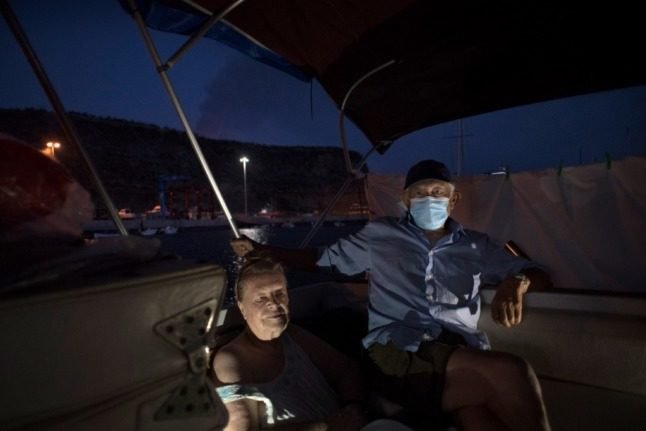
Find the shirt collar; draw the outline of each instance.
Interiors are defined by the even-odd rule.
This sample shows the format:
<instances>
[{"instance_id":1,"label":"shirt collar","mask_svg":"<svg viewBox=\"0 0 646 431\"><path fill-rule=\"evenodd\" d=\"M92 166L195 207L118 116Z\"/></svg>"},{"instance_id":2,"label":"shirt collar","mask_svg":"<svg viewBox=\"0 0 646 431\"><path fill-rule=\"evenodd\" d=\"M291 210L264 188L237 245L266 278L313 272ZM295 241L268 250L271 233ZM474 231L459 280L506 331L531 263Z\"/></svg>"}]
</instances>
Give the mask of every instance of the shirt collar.
<instances>
[{"instance_id":1,"label":"shirt collar","mask_svg":"<svg viewBox=\"0 0 646 431\"><path fill-rule=\"evenodd\" d=\"M458 222L450 217L447 219L446 226L451 234L456 234L463 235L465 234L464 227Z\"/></svg>"}]
</instances>

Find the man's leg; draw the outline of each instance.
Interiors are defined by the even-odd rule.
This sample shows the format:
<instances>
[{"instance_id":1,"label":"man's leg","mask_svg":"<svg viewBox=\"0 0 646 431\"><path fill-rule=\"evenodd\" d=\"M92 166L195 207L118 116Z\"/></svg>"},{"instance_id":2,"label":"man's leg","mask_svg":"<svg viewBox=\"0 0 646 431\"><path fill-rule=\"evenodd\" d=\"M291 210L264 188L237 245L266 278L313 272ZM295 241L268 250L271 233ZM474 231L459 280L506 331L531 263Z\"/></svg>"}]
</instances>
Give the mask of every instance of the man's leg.
<instances>
[{"instance_id":1,"label":"man's leg","mask_svg":"<svg viewBox=\"0 0 646 431\"><path fill-rule=\"evenodd\" d=\"M521 358L507 353L475 350L475 349L464 348L456 351L450 356L446 369L445 386L442 395L442 407L447 411L454 412L463 425L465 430L476 429L470 427L479 413L484 413L480 409L485 408L510 430L544 431L550 429L537 377L529 364Z\"/></svg>"}]
</instances>

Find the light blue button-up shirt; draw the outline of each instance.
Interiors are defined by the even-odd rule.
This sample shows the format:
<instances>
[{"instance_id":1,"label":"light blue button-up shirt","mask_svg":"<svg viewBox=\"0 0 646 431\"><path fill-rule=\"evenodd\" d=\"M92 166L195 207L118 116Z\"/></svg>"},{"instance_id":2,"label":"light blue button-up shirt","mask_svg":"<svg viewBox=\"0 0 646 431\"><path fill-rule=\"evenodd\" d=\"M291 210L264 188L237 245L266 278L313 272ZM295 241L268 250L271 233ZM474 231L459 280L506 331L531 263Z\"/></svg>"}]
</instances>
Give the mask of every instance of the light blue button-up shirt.
<instances>
[{"instance_id":1,"label":"light blue button-up shirt","mask_svg":"<svg viewBox=\"0 0 646 431\"><path fill-rule=\"evenodd\" d=\"M497 284L505 278L526 268L536 266L529 261L512 256L482 233L465 229L451 218L447 222L449 233L432 246L420 228L407 215L401 218L387 217L373 220L357 233L338 241L322 250L317 264L321 267L331 267L344 274L352 275L367 271L369 275L369 331L363 342L365 348L375 343L385 344L390 341L402 350L416 351L422 341L436 338L444 328L462 335L469 346L489 350L489 343L485 334L476 328L480 314L480 286L487 284Z\"/></svg>"}]
</instances>

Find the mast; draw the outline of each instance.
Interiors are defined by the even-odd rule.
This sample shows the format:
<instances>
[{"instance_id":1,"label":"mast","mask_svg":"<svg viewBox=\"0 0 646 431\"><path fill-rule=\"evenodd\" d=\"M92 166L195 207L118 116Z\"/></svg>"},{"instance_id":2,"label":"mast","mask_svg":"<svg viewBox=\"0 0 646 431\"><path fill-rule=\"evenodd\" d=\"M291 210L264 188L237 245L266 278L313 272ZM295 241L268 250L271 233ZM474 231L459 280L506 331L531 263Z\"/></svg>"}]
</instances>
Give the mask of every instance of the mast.
<instances>
[{"instance_id":1,"label":"mast","mask_svg":"<svg viewBox=\"0 0 646 431\"><path fill-rule=\"evenodd\" d=\"M464 137L463 126L463 122L461 118L459 121L459 130L457 143L456 166L456 174L459 178L462 174L463 161L464 149L464 143L463 139Z\"/></svg>"},{"instance_id":2,"label":"mast","mask_svg":"<svg viewBox=\"0 0 646 431\"><path fill-rule=\"evenodd\" d=\"M463 171L464 151L464 138L473 136L473 134L464 134L463 124L463 120L461 118L458 122L458 134L447 137L450 139L456 138L456 164L454 172L457 177L461 176Z\"/></svg>"}]
</instances>

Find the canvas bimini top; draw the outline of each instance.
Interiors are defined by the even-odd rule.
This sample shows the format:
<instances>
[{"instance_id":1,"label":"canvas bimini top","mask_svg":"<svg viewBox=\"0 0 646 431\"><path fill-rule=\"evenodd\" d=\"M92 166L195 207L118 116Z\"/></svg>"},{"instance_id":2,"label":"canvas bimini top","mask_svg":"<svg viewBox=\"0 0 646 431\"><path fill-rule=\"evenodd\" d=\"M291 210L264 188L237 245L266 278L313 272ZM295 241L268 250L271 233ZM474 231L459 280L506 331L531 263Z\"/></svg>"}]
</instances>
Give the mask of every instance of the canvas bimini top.
<instances>
[{"instance_id":1,"label":"canvas bimini top","mask_svg":"<svg viewBox=\"0 0 646 431\"><path fill-rule=\"evenodd\" d=\"M480 0L443 2L428 0L271 0L136 0L148 28L191 35L212 17L235 5L206 35L303 80L317 79L336 103L381 152L386 149L380 145L422 128L461 118L525 104L619 88L646 84L646 64L640 58L646 36L646 27L641 23L636 2L620 0L611 3Z\"/></svg>"}]
</instances>

